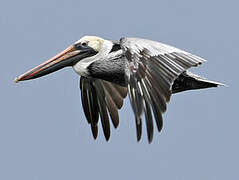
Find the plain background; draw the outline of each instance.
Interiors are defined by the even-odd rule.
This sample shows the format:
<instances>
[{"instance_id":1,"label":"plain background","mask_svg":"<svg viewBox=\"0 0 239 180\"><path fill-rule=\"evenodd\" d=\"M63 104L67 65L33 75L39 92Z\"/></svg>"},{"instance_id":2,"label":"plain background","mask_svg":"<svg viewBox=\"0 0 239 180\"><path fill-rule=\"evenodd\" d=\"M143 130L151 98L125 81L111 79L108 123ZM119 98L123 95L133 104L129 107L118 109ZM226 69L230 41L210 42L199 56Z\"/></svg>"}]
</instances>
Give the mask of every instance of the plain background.
<instances>
[{"instance_id":1,"label":"plain background","mask_svg":"<svg viewBox=\"0 0 239 180\"><path fill-rule=\"evenodd\" d=\"M30 0L14 1L1 1L0 8L0 49L1 53L0 68L1 91L0 96L0 180L40 180L112 179L116 180L129 179L143 180L147 179L184 180L212 180L239 179L238 106L239 26L238 20L239 16L238 1L199 0L131 1L127 0L115 1L100 1L48 0L34 1ZM194 53L208 60L205 64L192 71L208 78L228 84L228 88L218 88L181 93L173 96L164 117L164 127L162 133L156 133L152 144L147 144L146 131L144 127L142 142L137 143L136 136L134 118L127 98L124 108L120 112L121 121L118 130L111 128L112 132L110 141L106 142L103 136L101 127L98 139L94 141L89 127L83 113L79 89L79 78L71 68L66 68L48 76L35 80L14 84L13 78L53 56L80 38L85 35L95 35L110 39L118 39L124 36L142 37L160 41Z\"/></svg>"}]
</instances>

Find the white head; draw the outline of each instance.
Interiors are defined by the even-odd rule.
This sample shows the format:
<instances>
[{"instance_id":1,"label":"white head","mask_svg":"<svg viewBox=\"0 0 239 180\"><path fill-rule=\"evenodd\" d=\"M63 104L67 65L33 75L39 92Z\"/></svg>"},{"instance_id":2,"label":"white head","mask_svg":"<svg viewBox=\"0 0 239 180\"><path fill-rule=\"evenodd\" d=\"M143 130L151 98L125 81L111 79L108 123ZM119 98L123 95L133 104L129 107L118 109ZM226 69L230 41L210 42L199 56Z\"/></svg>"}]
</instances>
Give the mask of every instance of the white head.
<instances>
[{"instance_id":1,"label":"white head","mask_svg":"<svg viewBox=\"0 0 239 180\"><path fill-rule=\"evenodd\" d=\"M87 57L77 62L73 67L73 68L77 74L84 76L87 76L88 72L87 73L87 68L90 64L94 62L94 61L101 60L108 55L112 48L113 44L111 41L103 39L99 37L93 36L84 36L79 40L75 42L75 45L79 44L88 46L95 50L98 53L93 56Z\"/></svg>"},{"instance_id":2,"label":"white head","mask_svg":"<svg viewBox=\"0 0 239 180\"><path fill-rule=\"evenodd\" d=\"M74 43L75 45L81 43L79 44L84 44L84 43L88 45L88 46L92 48L96 51L99 52L101 49L101 47L105 40L99 37L95 36L85 36L83 37L79 40Z\"/></svg>"}]
</instances>

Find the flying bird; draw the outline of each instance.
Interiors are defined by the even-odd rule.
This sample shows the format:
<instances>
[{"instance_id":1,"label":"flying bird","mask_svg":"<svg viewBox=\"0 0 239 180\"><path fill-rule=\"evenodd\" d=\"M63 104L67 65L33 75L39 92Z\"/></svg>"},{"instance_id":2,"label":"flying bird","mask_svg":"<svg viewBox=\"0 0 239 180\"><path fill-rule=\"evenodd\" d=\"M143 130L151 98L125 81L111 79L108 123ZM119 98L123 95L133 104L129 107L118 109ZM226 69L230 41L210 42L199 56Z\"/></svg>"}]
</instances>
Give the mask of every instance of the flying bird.
<instances>
[{"instance_id":1,"label":"flying bird","mask_svg":"<svg viewBox=\"0 0 239 180\"><path fill-rule=\"evenodd\" d=\"M38 78L68 66L72 66L75 72L82 77L80 79L80 84L82 104L86 118L91 127L92 133L95 140L98 134L98 121L100 117L104 135L107 141L110 139L110 118L114 127L117 128L119 121L118 110L122 107L124 98L129 95L131 106L135 116L137 141L141 140L142 128L142 118L144 115L146 125L148 141L151 142L153 138L154 124L154 120L159 132L161 131L163 124L162 114L166 111L168 103L172 94L188 90L216 87L223 84L205 79L188 71L189 68L196 67L206 61L195 55L171 46L158 42L150 40L137 38L122 38L118 41L113 41L94 36L85 36L74 43L62 52L36 67L15 78L15 82Z\"/></svg>"}]
</instances>

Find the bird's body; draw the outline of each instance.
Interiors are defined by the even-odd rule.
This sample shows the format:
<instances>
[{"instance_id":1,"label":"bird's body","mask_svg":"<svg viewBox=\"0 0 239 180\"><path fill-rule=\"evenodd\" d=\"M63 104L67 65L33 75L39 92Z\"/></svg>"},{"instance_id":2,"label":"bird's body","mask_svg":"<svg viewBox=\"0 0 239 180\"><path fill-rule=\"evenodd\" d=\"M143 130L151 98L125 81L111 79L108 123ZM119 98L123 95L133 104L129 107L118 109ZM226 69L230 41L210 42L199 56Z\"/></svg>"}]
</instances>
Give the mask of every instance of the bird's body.
<instances>
[{"instance_id":1,"label":"bird's body","mask_svg":"<svg viewBox=\"0 0 239 180\"><path fill-rule=\"evenodd\" d=\"M131 105L135 115L137 134L137 139L140 140L141 136L142 122L141 117L145 116L148 138L151 143L153 136L153 120L154 118L159 132L162 128L162 113L166 111L166 103L170 101L171 94L187 90L214 87L222 84L216 82L210 81L193 74L187 71L190 67L195 67L203 63L204 59L168 45L154 41L137 38L121 38L120 41L112 41L93 36L85 36L61 53L44 63L18 77L16 81L32 79L42 76L57 70L66 66L72 66L75 72L81 76L80 86L81 90L82 103L85 115L91 127L94 138L96 138L98 133L98 120L100 115L103 130L107 141L110 136L110 130L109 115L115 128L119 123L118 110L122 107L124 98L129 94Z\"/></svg>"}]
</instances>

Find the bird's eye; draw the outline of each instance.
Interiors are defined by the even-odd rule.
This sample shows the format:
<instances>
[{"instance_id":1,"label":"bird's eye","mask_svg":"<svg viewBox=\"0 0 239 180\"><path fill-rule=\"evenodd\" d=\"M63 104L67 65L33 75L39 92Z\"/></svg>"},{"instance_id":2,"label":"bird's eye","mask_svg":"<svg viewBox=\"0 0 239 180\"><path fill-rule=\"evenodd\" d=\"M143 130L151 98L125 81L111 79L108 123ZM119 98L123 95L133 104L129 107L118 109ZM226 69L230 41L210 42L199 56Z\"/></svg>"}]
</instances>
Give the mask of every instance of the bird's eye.
<instances>
[{"instance_id":1,"label":"bird's eye","mask_svg":"<svg viewBox=\"0 0 239 180\"><path fill-rule=\"evenodd\" d=\"M86 42L82 42L81 45L83 46L87 46L87 43Z\"/></svg>"},{"instance_id":2,"label":"bird's eye","mask_svg":"<svg viewBox=\"0 0 239 180\"><path fill-rule=\"evenodd\" d=\"M83 48L87 48L88 43L86 42L80 42L82 43L78 43L74 45L76 49L81 50Z\"/></svg>"}]
</instances>

